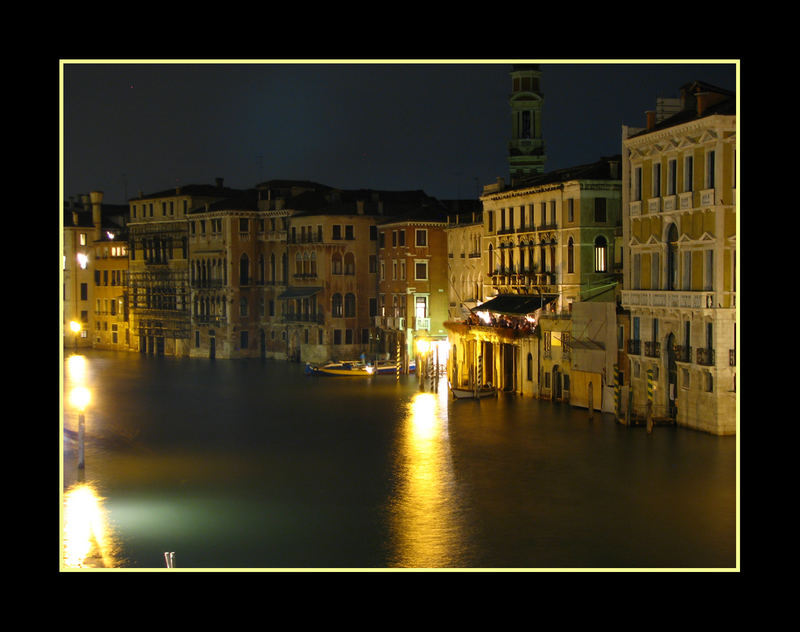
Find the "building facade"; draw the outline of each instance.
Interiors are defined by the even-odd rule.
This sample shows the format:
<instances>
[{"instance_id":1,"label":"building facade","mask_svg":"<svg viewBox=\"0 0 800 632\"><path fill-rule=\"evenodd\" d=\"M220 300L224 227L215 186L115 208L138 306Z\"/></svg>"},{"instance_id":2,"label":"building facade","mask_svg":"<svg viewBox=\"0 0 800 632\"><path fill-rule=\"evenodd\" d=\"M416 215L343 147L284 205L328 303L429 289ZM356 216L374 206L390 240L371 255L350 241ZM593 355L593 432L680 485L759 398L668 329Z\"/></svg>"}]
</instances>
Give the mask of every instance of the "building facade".
<instances>
[{"instance_id":1,"label":"building facade","mask_svg":"<svg viewBox=\"0 0 800 632\"><path fill-rule=\"evenodd\" d=\"M378 225L378 311L376 319L383 355L396 358L399 351L403 364L415 356L418 338L434 343L448 338L443 324L448 320L447 237L444 209L434 204L426 210L387 220ZM440 364L447 360L440 356Z\"/></svg>"},{"instance_id":2,"label":"building facade","mask_svg":"<svg viewBox=\"0 0 800 632\"><path fill-rule=\"evenodd\" d=\"M146 195L141 194L129 201L130 216L128 220L129 288L132 348L141 352L161 355L190 356L191 333L190 312L191 303L189 253L189 223L186 218L191 210L234 195L235 191L224 187L222 179L218 179L216 185L190 185Z\"/></svg>"},{"instance_id":3,"label":"building facade","mask_svg":"<svg viewBox=\"0 0 800 632\"><path fill-rule=\"evenodd\" d=\"M623 233L625 260L622 306L630 312L631 339L628 344L633 405L639 413L650 407L653 415L673 419L677 424L718 434L735 434L736 420L736 135L736 101L733 93L696 81L681 88L680 110L664 117L648 112L646 129L623 128Z\"/></svg>"},{"instance_id":4,"label":"building facade","mask_svg":"<svg viewBox=\"0 0 800 632\"><path fill-rule=\"evenodd\" d=\"M502 180L483 189L482 262L482 303L470 310L480 315L480 323L474 319L451 326L451 352L459 369L451 374L457 380L475 379L479 372L484 383L490 382L501 390L560 401L569 401L574 339L585 350L598 344L585 329L575 332L572 325L573 305L590 300L611 306L607 325L613 337L616 327L614 316L620 276L614 261L616 234L621 221L620 157L610 157L594 163L532 176L507 187ZM600 371L602 383L593 402L599 407L603 401L601 394L607 380ZM616 348L607 350L604 340L601 347L616 360ZM594 376L582 376L581 384L594 383Z\"/></svg>"},{"instance_id":5,"label":"building facade","mask_svg":"<svg viewBox=\"0 0 800 632\"><path fill-rule=\"evenodd\" d=\"M67 201L63 217L62 232L62 331L64 346L75 348L92 347L119 350L127 349L128 331L126 286L127 278L127 256L125 236L125 206L103 204L103 191L95 191Z\"/></svg>"}]
</instances>

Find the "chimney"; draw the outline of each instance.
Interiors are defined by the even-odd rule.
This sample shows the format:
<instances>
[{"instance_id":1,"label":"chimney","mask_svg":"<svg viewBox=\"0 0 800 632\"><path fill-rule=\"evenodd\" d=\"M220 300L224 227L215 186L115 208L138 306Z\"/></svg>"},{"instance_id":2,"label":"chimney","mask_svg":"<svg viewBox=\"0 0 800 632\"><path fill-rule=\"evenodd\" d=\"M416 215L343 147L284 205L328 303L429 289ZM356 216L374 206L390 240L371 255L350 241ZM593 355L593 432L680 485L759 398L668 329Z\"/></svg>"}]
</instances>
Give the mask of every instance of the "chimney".
<instances>
[{"instance_id":1,"label":"chimney","mask_svg":"<svg viewBox=\"0 0 800 632\"><path fill-rule=\"evenodd\" d=\"M219 188L223 188L223 178L218 177L218 178L215 179L216 185Z\"/></svg>"},{"instance_id":2,"label":"chimney","mask_svg":"<svg viewBox=\"0 0 800 632\"><path fill-rule=\"evenodd\" d=\"M357 200L356 203L357 214L359 215L363 215L364 213L364 200Z\"/></svg>"},{"instance_id":3,"label":"chimney","mask_svg":"<svg viewBox=\"0 0 800 632\"><path fill-rule=\"evenodd\" d=\"M656 115L655 111L646 111L646 129L649 131L654 127L656 119Z\"/></svg>"},{"instance_id":4,"label":"chimney","mask_svg":"<svg viewBox=\"0 0 800 632\"><path fill-rule=\"evenodd\" d=\"M90 193L90 198L92 209L92 221L94 228L95 240L100 240L101 236L102 223L101 218L101 209L103 197L103 191L94 191Z\"/></svg>"},{"instance_id":5,"label":"chimney","mask_svg":"<svg viewBox=\"0 0 800 632\"><path fill-rule=\"evenodd\" d=\"M620 164L618 160L609 160L609 164L610 176L613 179L617 179L620 177L619 172Z\"/></svg>"}]
</instances>

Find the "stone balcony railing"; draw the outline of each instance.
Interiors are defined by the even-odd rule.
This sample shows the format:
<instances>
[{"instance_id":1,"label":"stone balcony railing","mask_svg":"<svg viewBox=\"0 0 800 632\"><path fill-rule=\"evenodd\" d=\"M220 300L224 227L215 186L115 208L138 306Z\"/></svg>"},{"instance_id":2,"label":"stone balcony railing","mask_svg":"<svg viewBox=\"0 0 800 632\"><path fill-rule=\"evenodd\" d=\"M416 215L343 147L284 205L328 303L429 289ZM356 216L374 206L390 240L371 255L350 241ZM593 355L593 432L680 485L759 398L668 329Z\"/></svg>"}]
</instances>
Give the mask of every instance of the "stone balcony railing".
<instances>
[{"instance_id":1,"label":"stone balcony railing","mask_svg":"<svg viewBox=\"0 0 800 632\"><path fill-rule=\"evenodd\" d=\"M698 309L706 308L710 309L718 306L722 294L711 291L680 291L658 290L622 290L622 306L626 308L635 307L672 307Z\"/></svg>"}]
</instances>

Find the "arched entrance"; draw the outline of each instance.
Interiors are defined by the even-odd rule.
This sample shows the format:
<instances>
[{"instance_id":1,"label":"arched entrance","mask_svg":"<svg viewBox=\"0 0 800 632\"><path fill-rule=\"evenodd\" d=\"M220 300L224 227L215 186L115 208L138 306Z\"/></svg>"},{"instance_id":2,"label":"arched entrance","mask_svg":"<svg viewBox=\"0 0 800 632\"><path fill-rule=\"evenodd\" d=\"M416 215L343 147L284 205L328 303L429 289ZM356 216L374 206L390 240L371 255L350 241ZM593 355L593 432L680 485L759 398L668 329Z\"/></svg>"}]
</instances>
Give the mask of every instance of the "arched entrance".
<instances>
[{"instance_id":1,"label":"arched entrance","mask_svg":"<svg viewBox=\"0 0 800 632\"><path fill-rule=\"evenodd\" d=\"M671 332L666 339L667 365L667 401L666 403L668 416L672 419L676 419L677 411L677 368L675 348L675 340L674 336Z\"/></svg>"}]
</instances>

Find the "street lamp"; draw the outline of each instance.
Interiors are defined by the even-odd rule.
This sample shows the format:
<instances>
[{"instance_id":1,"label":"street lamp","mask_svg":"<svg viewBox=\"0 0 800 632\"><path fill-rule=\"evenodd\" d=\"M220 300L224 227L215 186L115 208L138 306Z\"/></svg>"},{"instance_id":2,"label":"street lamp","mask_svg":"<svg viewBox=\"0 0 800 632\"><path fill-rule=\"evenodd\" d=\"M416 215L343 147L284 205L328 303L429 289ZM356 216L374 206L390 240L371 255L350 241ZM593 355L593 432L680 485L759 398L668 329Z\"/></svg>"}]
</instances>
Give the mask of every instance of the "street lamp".
<instances>
[{"instance_id":1,"label":"street lamp","mask_svg":"<svg viewBox=\"0 0 800 632\"><path fill-rule=\"evenodd\" d=\"M78 336L81 330L81 326L80 322L74 320L70 322L70 328L75 335L75 348L77 351L78 345Z\"/></svg>"},{"instance_id":2,"label":"street lamp","mask_svg":"<svg viewBox=\"0 0 800 632\"><path fill-rule=\"evenodd\" d=\"M84 445L85 425L84 412L90 400L90 393L88 389L84 387L74 387L70 393L70 402L73 407L77 408L79 412L78 433L78 469L84 469Z\"/></svg>"}]
</instances>

